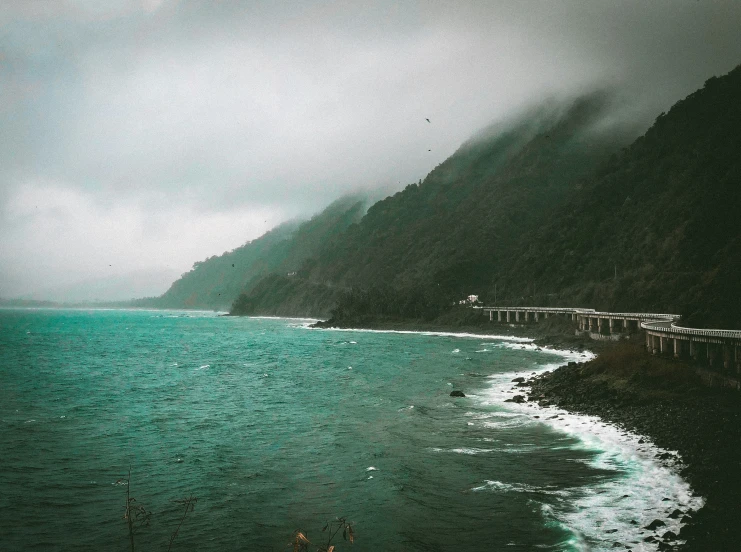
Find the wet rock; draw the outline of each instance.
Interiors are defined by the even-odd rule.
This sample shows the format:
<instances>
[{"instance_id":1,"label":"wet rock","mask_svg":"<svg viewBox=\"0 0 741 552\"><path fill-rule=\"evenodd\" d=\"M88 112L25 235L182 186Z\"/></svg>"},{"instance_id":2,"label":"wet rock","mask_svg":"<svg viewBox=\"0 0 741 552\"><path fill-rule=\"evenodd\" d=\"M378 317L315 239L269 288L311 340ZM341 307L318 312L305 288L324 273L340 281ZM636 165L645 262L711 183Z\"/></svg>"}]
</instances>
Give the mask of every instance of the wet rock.
<instances>
[{"instance_id":1,"label":"wet rock","mask_svg":"<svg viewBox=\"0 0 741 552\"><path fill-rule=\"evenodd\" d=\"M452 397L463 397L467 396L461 391L459 390L455 390L450 393L451 398Z\"/></svg>"},{"instance_id":2,"label":"wet rock","mask_svg":"<svg viewBox=\"0 0 741 552\"><path fill-rule=\"evenodd\" d=\"M671 519L677 519L681 517L684 513L680 510L679 509L675 509L668 517Z\"/></svg>"},{"instance_id":3,"label":"wet rock","mask_svg":"<svg viewBox=\"0 0 741 552\"><path fill-rule=\"evenodd\" d=\"M523 377L517 377L512 380L512 382L516 383L520 383L525 381L525 378Z\"/></svg>"},{"instance_id":4,"label":"wet rock","mask_svg":"<svg viewBox=\"0 0 741 552\"><path fill-rule=\"evenodd\" d=\"M654 519L649 525L645 526L645 529L652 530L654 530L658 528L658 527L662 527L666 525L665 522L659 519Z\"/></svg>"},{"instance_id":5,"label":"wet rock","mask_svg":"<svg viewBox=\"0 0 741 552\"><path fill-rule=\"evenodd\" d=\"M608 529L610 530L606 530L605 533L608 534L614 533L618 531L617 529Z\"/></svg>"},{"instance_id":6,"label":"wet rock","mask_svg":"<svg viewBox=\"0 0 741 552\"><path fill-rule=\"evenodd\" d=\"M677 536L677 534L671 531L667 531L662 535L662 539L666 541L671 541L676 540Z\"/></svg>"},{"instance_id":7,"label":"wet rock","mask_svg":"<svg viewBox=\"0 0 741 552\"><path fill-rule=\"evenodd\" d=\"M643 539L645 543L646 542L655 542L657 539L653 536L648 536Z\"/></svg>"},{"instance_id":8,"label":"wet rock","mask_svg":"<svg viewBox=\"0 0 741 552\"><path fill-rule=\"evenodd\" d=\"M522 395L516 395L510 399L507 399L503 402L511 402L518 403L518 404L526 402L526 398Z\"/></svg>"}]
</instances>

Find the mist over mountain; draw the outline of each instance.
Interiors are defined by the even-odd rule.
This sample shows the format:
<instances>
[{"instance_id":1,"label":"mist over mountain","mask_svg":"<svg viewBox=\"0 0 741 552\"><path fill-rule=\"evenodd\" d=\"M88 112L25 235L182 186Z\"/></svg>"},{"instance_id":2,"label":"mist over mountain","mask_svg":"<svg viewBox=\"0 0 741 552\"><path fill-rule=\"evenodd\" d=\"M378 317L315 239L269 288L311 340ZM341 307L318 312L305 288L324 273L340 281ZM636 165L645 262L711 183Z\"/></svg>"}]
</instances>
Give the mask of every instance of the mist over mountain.
<instances>
[{"instance_id":1,"label":"mist over mountain","mask_svg":"<svg viewBox=\"0 0 741 552\"><path fill-rule=\"evenodd\" d=\"M262 283L235 305L236 312L282 312L285 302L294 304L297 296L316 296L321 288L332 288L327 293L336 302L339 292L353 288L383 288L389 302L404 310L401 305L407 303L412 311L434 312L469 293L482 293L503 264L520 250L527 232L547 221L569 197L577 182L638 134L636 129L604 123L615 106L609 93L599 91L567 101L550 100L507 121L487 128L465 143L449 158L438 166L422 181L407 186L404 190L373 205L363 219L329 242L301 267L300 277L289 283L277 277ZM388 295L392 289L398 294L406 298L401 301ZM328 305L323 306L316 314L326 314Z\"/></svg>"},{"instance_id":2,"label":"mist over mountain","mask_svg":"<svg viewBox=\"0 0 741 552\"><path fill-rule=\"evenodd\" d=\"M423 180L373 205L361 221L335 236L304 263L293 281L272 274L234 304L234 313L285 313L289 304L308 315L306 297L325 296L321 312L331 310L346 321L371 316L432 319L444 312L452 302L473 293L489 304L583 306L603 309L683 312L690 322L737 328L741 310L734 282L740 258L739 179L741 68L725 76L714 78L663 115L639 138L635 126L619 124L611 114L611 95L602 92L585 95L570 102L545 105L526 113L505 127L495 127L469 141Z\"/></svg>"},{"instance_id":3,"label":"mist over mountain","mask_svg":"<svg viewBox=\"0 0 741 552\"><path fill-rule=\"evenodd\" d=\"M105 277L94 277L68 284L43 289L19 298L37 301L46 301L59 303L70 304L129 301L135 297L159 295L169 287L174 278L178 276L177 271L165 269L156 270L152 269L126 272Z\"/></svg>"},{"instance_id":4,"label":"mist over mountain","mask_svg":"<svg viewBox=\"0 0 741 552\"><path fill-rule=\"evenodd\" d=\"M162 296L137 300L134 305L161 308L185 308L227 310L242 291L249 291L260 278L271 273L290 274L298 270L306 259L316 253L330 237L342 231L363 215L367 201L359 196L341 198L307 221L295 221L282 224L262 236L220 256L213 256L195 263L192 269L175 281Z\"/></svg>"}]
</instances>

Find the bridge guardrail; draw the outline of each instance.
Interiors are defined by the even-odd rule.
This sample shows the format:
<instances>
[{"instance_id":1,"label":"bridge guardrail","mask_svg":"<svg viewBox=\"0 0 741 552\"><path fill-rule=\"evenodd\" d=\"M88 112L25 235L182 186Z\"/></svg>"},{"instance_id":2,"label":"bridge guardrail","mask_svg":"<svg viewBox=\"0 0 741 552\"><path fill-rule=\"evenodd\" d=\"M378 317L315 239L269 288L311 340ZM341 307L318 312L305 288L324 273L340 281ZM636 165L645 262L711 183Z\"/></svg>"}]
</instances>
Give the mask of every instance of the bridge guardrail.
<instances>
[{"instance_id":1,"label":"bridge guardrail","mask_svg":"<svg viewBox=\"0 0 741 552\"><path fill-rule=\"evenodd\" d=\"M728 339L736 339L741 340L741 331L735 330L712 329L690 328L679 326L672 321L668 328L665 326L661 328L651 327L652 324L665 324L669 321L654 321L652 322L645 322L641 323L641 327L645 329L685 335L695 335L703 337L714 337Z\"/></svg>"}]
</instances>

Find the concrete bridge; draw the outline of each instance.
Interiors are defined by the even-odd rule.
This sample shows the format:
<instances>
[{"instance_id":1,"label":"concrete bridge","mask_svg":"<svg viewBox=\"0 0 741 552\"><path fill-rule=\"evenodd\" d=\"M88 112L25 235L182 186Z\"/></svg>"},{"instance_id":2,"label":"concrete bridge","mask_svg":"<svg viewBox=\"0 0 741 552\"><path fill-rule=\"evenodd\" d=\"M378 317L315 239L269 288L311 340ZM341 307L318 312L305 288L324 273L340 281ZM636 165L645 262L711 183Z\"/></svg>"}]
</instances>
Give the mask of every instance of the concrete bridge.
<instances>
[{"instance_id":1,"label":"concrete bridge","mask_svg":"<svg viewBox=\"0 0 741 552\"><path fill-rule=\"evenodd\" d=\"M677 358L691 359L706 362L713 369L741 374L741 331L716 329L698 329L679 326L674 320L655 320L641 323L641 327L646 331L646 349L655 354L667 354Z\"/></svg>"},{"instance_id":2,"label":"concrete bridge","mask_svg":"<svg viewBox=\"0 0 741 552\"><path fill-rule=\"evenodd\" d=\"M705 362L714 370L741 374L741 331L716 329L702 329L688 328L678 325L681 316L675 314L659 313L624 313L598 312L593 309L573 308L511 307L477 307L488 314L490 321L513 323L537 322L555 315L571 321L577 326L577 333L587 334L593 339L609 339L616 340L645 330L646 340L646 349L653 354L671 355L676 358L691 359L700 362Z\"/></svg>"},{"instance_id":3,"label":"concrete bridge","mask_svg":"<svg viewBox=\"0 0 741 552\"><path fill-rule=\"evenodd\" d=\"M517 323L537 322L542 319L546 319L551 316L558 316L570 320L576 324L578 332L587 333L594 339L619 339L627 334L641 332L641 323L645 321L666 320L674 320L679 319L679 315L651 313L624 313L598 312L593 309L577 308L510 307L480 307L484 313L488 313L490 321Z\"/></svg>"}]
</instances>

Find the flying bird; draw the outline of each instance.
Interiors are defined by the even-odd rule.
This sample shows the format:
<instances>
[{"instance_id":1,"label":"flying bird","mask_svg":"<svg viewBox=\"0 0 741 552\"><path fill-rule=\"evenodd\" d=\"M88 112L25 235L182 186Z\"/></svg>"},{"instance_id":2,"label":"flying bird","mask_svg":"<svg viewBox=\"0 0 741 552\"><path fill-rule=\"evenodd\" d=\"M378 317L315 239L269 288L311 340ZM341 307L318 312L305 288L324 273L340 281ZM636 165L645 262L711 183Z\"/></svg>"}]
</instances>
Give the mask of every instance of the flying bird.
<instances>
[{"instance_id":1,"label":"flying bird","mask_svg":"<svg viewBox=\"0 0 741 552\"><path fill-rule=\"evenodd\" d=\"M425 120L429 123L430 123L430 121L427 117Z\"/></svg>"}]
</instances>

